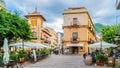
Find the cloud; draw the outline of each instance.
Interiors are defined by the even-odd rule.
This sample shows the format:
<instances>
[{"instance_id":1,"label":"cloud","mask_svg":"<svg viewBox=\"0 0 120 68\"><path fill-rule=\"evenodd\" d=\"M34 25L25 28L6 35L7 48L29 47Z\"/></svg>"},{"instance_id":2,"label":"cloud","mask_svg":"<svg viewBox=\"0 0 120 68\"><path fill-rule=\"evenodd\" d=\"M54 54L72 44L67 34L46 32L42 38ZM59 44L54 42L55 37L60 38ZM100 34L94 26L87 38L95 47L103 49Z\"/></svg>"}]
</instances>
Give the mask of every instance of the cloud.
<instances>
[{"instance_id":1,"label":"cloud","mask_svg":"<svg viewBox=\"0 0 120 68\"><path fill-rule=\"evenodd\" d=\"M63 32L62 28L63 20L64 19L58 18L54 18L56 19L52 22L48 22L50 23L46 22L45 21L44 26L47 26L52 28L57 32Z\"/></svg>"},{"instance_id":2,"label":"cloud","mask_svg":"<svg viewBox=\"0 0 120 68\"><path fill-rule=\"evenodd\" d=\"M23 11L22 12L21 16L22 15L24 16L26 14L34 11L36 6L38 7L38 11L45 17L47 21L46 20L45 26L49 26L53 28L57 31L63 32L62 31L62 25L61 25L63 22L62 13L63 13L65 9L72 7L84 7L82 6L86 7L94 23L110 24L115 24L115 16L119 15L119 13L120 11L118 11L114 8L116 8L115 5L115 0L5 0L6 5L8 10L12 11L17 10Z\"/></svg>"}]
</instances>

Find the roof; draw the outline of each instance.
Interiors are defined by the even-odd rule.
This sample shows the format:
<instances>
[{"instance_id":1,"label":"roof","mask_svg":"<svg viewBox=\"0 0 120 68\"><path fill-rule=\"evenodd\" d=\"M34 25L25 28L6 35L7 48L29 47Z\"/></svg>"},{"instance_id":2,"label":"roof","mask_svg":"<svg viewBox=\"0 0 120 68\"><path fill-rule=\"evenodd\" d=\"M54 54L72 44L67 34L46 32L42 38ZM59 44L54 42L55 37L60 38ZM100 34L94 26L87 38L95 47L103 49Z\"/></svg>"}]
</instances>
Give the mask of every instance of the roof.
<instances>
[{"instance_id":1,"label":"roof","mask_svg":"<svg viewBox=\"0 0 120 68\"><path fill-rule=\"evenodd\" d=\"M25 16L25 17L34 16L38 16L42 17L42 18L45 22L46 20L43 16L43 14L42 16L39 12L35 11L31 13L29 13L26 15Z\"/></svg>"},{"instance_id":2,"label":"roof","mask_svg":"<svg viewBox=\"0 0 120 68\"><path fill-rule=\"evenodd\" d=\"M76 8L67 8L69 9L74 10L83 9L87 9L84 7L78 7Z\"/></svg>"}]
</instances>

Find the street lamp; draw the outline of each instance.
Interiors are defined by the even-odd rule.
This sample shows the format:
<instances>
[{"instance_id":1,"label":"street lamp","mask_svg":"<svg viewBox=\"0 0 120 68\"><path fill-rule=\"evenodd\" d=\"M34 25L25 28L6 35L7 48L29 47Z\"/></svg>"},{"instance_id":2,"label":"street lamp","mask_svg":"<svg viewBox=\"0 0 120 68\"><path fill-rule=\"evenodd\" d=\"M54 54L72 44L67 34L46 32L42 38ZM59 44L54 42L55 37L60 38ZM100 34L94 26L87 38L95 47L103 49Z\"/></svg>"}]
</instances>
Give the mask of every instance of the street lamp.
<instances>
[{"instance_id":1,"label":"street lamp","mask_svg":"<svg viewBox=\"0 0 120 68\"><path fill-rule=\"evenodd\" d=\"M118 22L117 20L120 16L120 15L117 15L116 18L116 26Z\"/></svg>"},{"instance_id":2,"label":"street lamp","mask_svg":"<svg viewBox=\"0 0 120 68\"><path fill-rule=\"evenodd\" d=\"M100 52L102 52L102 35L100 33L100 43L101 41L100 46Z\"/></svg>"},{"instance_id":3,"label":"street lamp","mask_svg":"<svg viewBox=\"0 0 120 68\"><path fill-rule=\"evenodd\" d=\"M115 40L117 45L118 45L119 37L117 34Z\"/></svg>"},{"instance_id":4,"label":"street lamp","mask_svg":"<svg viewBox=\"0 0 120 68\"><path fill-rule=\"evenodd\" d=\"M116 36L115 41L117 45L118 45L120 33L118 32L120 32L120 28L118 27L116 30ZM118 22L117 20L119 16L120 18L120 15L117 15L116 18L116 26Z\"/></svg>"}]
</instances>

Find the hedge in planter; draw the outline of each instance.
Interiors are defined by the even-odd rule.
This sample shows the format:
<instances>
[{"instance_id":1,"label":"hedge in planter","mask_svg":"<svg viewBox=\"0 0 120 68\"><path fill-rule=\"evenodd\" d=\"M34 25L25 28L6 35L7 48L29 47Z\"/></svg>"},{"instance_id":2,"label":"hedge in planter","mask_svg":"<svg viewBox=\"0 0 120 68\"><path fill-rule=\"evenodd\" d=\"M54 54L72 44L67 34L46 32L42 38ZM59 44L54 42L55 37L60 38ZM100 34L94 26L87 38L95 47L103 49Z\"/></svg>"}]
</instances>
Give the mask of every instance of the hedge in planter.
<instances>
[{"instance_id":1,"label":"hedge in planter","mask_svg":"<svg viewBox=\"0 0 120 68\"><path fill-rule=\"evenodd\" d=\"M27 54L24 50L20 50L18 54L19 62L22 63L25 61L26 55Z\"/></svg>"},{"instance_id":2,"label":"hedge in planter","mask_svg":"<svg viewBox=\"0 0 120 68\"><path fill-rule=\"evenodd\" d=\"M10 56L10 65L15 65L18 59L18 57L17 59L18 55L14 53L11 53Z\"/></svg>"},{"instance_id":3,"label":"hedge in planter","mask_svg":"<svg viewBox=\"0 0 120 68\"><path fill-rule=\"evenodd\" d=\"M103 56L105 55L101 53L97 53L99 54L96 54L96 64L99 66L104 66L104 62L108 61L107 60L107 56Z\"/></svg>"}]
</instances>

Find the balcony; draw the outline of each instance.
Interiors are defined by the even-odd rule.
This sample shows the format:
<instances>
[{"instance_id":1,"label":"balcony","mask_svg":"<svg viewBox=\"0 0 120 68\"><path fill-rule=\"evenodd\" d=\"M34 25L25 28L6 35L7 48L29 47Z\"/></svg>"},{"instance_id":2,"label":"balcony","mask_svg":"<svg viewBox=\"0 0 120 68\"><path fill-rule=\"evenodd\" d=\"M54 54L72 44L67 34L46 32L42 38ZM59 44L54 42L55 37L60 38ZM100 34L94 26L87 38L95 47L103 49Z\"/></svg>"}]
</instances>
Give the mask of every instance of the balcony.
<instances>
[{"instance_id":1,"label":"balcony","mask_svg":"<svg viewBox=\"0 0 120 68\"><path fill-rule=\"evenodd\" d=\"M46 39L45 41L44 39L44 43L46 43L50 44L52 42Z\"/></svg>"},{"instance_id":2,"label":"balcony","mask_svg":"<svg viewBox=\"0 0 120 68\"><path fill-rule=\"evenodd\" d=\"M74 23L72 22L68 23L70 24L62 24L62 28L64 29L64 27L79 27L80 26L79 22Z\"/></svg>"},{"instance_id":3,"label":"balcony","mask_svg":"<svg viewBox=\"0 0 120 68\"><path fill-rule=\"evenodd\" d=\"M80 39L78 38L71 38L71 42L74 43L80 42Z\"/></svg>"},{"instance_id":4,"label":"balcony","mask_svg":"<svg viewBox=\"0 0 120 68\"><path fill-rule=\"evenodd\" d=\"M94 41L90 39L88 41L89 45L90 44L94 43Z\"/></svg>"},{"instance_id":5,"label":"balcony","mask_svg":"<svg viewBox=\"0 0 120 68\"><path fill-rule=\"evenodd\" d=\"M37 38L35 36L34 38L30 38L33 40L37 40Z\"/></svg>"},{"instance_id":6,"label":"balcony","mask_svg":"<svg viewBox=\"0 0 120 68\"><path fill-rule=\"evenodd\" d=\"M90 32L94 35L95 35L95 29L94 31L92 27L89 27Z\"/></svg>"},{"instance_id":7,"label":"balcony","mask_svg":"<svg viewBox=\"0 0 120 68\"><path fill-rule=\"evenodd\" d=\"M120 0L116 0L116 8L119 9L120 9Z\"/></svg>"},{"instance_id":8,"label":"balcony","mask_svg":"<svg viewBox=\"0 0 120 68\"><path fill-rule=\"evenodd\" d=\"M36 29L36 26L31 26L32 29Z\"/></svg>"}]
</instances>

